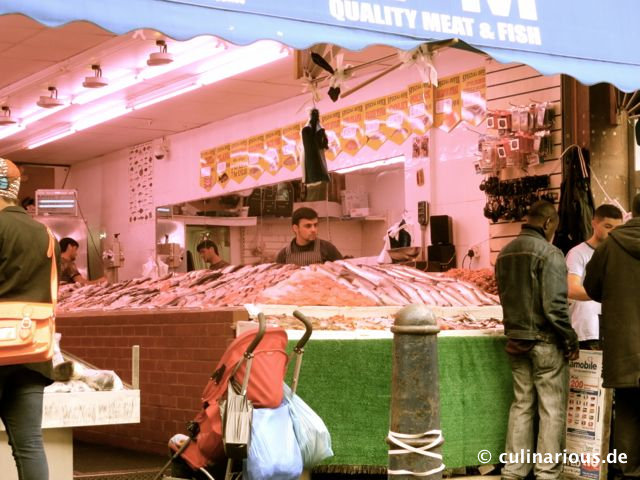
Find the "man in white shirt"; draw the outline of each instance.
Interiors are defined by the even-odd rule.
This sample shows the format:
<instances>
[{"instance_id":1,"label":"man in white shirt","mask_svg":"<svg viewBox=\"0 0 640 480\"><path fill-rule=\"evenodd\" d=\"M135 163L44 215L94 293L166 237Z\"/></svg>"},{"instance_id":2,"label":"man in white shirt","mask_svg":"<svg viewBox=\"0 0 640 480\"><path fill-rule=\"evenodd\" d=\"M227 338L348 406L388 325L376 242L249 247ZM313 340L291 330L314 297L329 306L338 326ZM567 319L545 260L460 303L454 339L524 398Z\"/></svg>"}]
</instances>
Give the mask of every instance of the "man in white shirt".
<instances>
[{"instance_id":1,"label":"man in white shirt","mask_svg":"<svg viewBox=\"0 0 640 480\"><path fill-rule=\"evenodd\" d=\"M590 299L583 286L587 263L589 262L595 250L607 237L610 231L622 224L623 220L622 212L614 205L605 204L600 206L595 210L592 222L593 234L588 240L576 246L569 251L566 258L568 273L568 297L572 301L569 309L572 325L578 335L581 349L600 350L599 329L599 316L601 312L601 304Z\"/></svg>"}]
</instances>

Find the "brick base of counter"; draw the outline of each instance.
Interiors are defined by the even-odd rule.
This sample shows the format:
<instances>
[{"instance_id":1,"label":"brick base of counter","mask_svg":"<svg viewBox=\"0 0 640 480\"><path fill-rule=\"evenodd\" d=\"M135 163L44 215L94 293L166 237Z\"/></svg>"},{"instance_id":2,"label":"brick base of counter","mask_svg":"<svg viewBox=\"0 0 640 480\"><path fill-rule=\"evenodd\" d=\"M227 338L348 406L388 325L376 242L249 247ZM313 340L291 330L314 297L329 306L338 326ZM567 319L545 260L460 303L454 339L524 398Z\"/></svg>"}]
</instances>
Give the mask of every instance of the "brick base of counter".
<instances>
[{"instance_id":1,"label":"brick base of counter","mask_svg":"<svg viewBox=\"0 0 640 480\"><path fill-rule=\"evenodd\" d=\"M168 439L176 433L185 433L185 424L192 419L200 407L201 394L208 379L222 355L235 336L234 326L237 321L248 319L245 309L223 309L214 311L184 312L129 312L59 315L56 320L56 330L62 334L61 345L62 349L102 369L113 370L127 383L131 383L132 345L140 345L140 379L141 401L140 424L120 425L74 429L74 436L84 441L155 453L166 453Z\"/></svg>"}]
</instances>

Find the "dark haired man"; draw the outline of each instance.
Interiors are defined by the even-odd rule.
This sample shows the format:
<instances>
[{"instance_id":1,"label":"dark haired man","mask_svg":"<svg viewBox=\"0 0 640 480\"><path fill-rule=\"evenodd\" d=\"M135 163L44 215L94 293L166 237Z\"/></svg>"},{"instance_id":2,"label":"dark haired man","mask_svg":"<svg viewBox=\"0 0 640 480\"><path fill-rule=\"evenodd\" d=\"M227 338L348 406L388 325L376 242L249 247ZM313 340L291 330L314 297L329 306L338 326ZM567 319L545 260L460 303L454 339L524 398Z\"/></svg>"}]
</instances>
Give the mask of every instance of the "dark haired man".
<instances>
[{"instance_id":1,"label":"dark haired man","mask_svg":"<svg viewBox=\"0 0 640 480\"><path fill-rule=\"evenodd\" d=\"M61 259L61 269L59 277L61 283L79 283L83 285L98 283L107 280L104 276L95 280L91 281L84 277L79 271L75 263L79 246L78 242L72 238L68 237L60 239Z\"/></svg>"},{"instance_id":2,"label":"dark haired man","mask_svg":"<svg viewBox=\"0 0 640 480\"><path fill-rule=\"evenodd\" d=\"M209 264L209 268L212 270L216 270L221 269L229 265L229 263L225 261L219 256L219 252L218 247L214 241L208 240L202 240L197 246L197 250L201 257L204 262Z\"/></svg>"},{"instance_id":3,"label":"dark haired man","mask_svg":"<svg viewBox=\"0 0 640 480\"><path fill-rule=\"evenodd\" d=\"M302 266L317 263L323 263L327 261L333 261L343 259L342 255L332 243L317 238L318 222L318 215L316 211L310 208L302 207L294 211L292 217L292 228L295 236L287 246L280 250L276 258L276 262L282 264L294 264Z\"/></svg>"},{"instance_id":4,"label":"dark haired man","mask_svg":"<svg viewBox=\"0 0 640 480\"><path fill-rule=\"evenodd\" d=\"M567 254L566 261L568 272L568 297L573 301L569 308L572 325L576 332L582 349L600 350L599 331L599 318L601 307L599 303L591 300L584 290L583 283L587 264L592 257L594 251L607 237L610 231L622 224L622 212L614 205L605 204L600 206L595 210L592 222L593 233L589 239L574 247Z\"/></svg>"},{"instance_id":5,"label":"dark haired man","mask_svg":"<svg viewBox=\"0 0 640 480\"><path fill-rule=\"evenodd\" d=\"M566 411L568 391L568 360L577 358L579 351L577 336L571 325L568 313L567 288L567 270L562 252L550 243L558 226L559 217L553 205L545 201L538 201L532 205L520 235L501 250L496 262L496 278L503 311L503 319L513 380L514 399L510 409L505 450L510 460L502 470L502 479L523 480L533 469L536 479L555 479L560 477L562 463L537 463L533 465L518 457L522 451L535 451L545 458L555 458L555 453L563 451L566 425ZM536 412L539 416L537 446L534 438Z\"/></svg>"},{"instance_id":6,"label":"dark haired man","mask_svg":"<svg viewBox=\"0 0 640 480\"><path fill-rule=\"evenodd\" d=\"M640 298L639 294L640 276L640 194L636 194L632 203L632 218L611 232L594 253L591 260L587 265L584 286L586 293L594 300L602 303L601 330L603 357L603 386L614 389L615 402L614 411L613 446L619 455L623 453L627 456L626 463L620 462L617 466L621 472L623 478L640 478Z\"/></svg>"}]
</instances>

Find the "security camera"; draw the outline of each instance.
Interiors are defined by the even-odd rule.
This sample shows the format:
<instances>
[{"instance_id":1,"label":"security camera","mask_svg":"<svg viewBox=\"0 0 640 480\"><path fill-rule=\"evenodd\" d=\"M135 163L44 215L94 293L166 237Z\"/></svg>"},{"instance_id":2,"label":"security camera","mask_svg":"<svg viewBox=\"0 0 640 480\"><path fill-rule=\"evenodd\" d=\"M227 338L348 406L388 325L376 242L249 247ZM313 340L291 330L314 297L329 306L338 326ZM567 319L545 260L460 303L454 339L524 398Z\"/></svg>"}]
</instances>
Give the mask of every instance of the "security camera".
<instances>
[{"instance_id":1,"label":"security camera","mask_svg":"<svg viewBox=\"0 0 640 480\"><path fill-rule=\"evenodd\" d=\"M167 142L164 138L159 141L153 143L153 155L156 160L162 160L168 155L169 151L169 147Z\"/></svg>"}]
</instances>

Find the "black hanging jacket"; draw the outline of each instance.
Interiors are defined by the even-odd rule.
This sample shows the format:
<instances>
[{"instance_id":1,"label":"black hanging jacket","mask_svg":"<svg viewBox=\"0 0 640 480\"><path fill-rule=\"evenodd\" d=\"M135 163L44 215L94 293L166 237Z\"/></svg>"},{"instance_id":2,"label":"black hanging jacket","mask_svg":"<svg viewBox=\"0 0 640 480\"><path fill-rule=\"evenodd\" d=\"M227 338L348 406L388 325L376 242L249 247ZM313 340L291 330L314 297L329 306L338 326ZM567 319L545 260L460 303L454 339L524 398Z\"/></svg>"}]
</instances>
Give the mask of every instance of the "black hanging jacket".
<instances>
[{"instance_id":1,"label":"black hanging jacket","mask_svg":"<svg viewBox=\"0 0 640 480\"><path fill-rule=\"evenodd\" d=\"M559 225L553 243L557 247L566 255L571 248L587 240L591 235L591 222L594 210L594 202L590 184L591 177L589 167L590 154L588 150L582 148L582 159L580 154L580 150L577 146L567 152L563 158L563 176L559 206Z\"/></svg>"}]
</instances>

